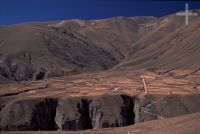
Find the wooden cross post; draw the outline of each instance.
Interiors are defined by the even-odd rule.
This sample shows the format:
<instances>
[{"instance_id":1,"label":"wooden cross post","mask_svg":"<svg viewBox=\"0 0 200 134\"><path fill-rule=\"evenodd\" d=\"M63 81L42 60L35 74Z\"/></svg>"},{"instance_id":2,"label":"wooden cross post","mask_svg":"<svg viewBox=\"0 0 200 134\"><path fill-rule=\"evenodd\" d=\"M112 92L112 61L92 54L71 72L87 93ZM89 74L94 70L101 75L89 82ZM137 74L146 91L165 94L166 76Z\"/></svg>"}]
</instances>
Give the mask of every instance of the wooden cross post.
<instances>
[{"instance_id":1,"label":"wooden cross post","mask_svg":"<svg viewBox=\"0 0 200 134\"><path fill-rule=\"evenodd\" d=\"M149 94L149 91L146 85L146 83L144 77L142 75L142 78L141 76L142 80L145 91L146 94Z\"/></svg>"}]
</instances>

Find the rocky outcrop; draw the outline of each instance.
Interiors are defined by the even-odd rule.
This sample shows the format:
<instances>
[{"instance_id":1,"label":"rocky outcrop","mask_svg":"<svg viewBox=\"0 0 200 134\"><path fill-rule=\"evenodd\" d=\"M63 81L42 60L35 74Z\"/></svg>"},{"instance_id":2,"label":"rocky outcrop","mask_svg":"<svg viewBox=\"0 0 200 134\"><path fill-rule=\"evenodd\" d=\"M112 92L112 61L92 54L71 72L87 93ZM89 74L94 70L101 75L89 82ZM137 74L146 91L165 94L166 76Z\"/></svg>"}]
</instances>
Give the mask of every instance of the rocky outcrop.
<instances>
[{"instance_id":1,"label":"rocky outcrop","mask_svg":"<svg viewBox=\"0 0 200 134\"><path fill-rule=\"evenodd\" d=\"M198 112L200 111L199 104L200 104L199 95L189 95L185 96L177 95L148 95L131 97L131 96L120 94L111 95L107 94L91 97L72 97L72 96L57 98L53 97L45 98L35 98L23 99L14 101L3 107L0 113L0 127L2 131L6 131L35 130L71 130L75 131L77 130L96 129L125 126L143 122L150 120L169 118L192 113Z\"/></svg>"},{"instance_id":2,"label":"rocky outcrop","mask_svg":"<svg viewBox=\"0 0 200 134\"><path fill-rule=\"evenodd\" d=\"M24 62L20 61L13 56L7 56L9 57L4 58L6 57L0 57L0 75L2 80L0 80L0 84L2 84L6 82L15 81L20 81L31 80L31 79L33 76L33 69L31 65Z\"/></svg>"},{"instance_id":3,"label":"rocky outcrop","mask_svg":"<svg viewBox=\"0 0 200 134\"><path fill-rule=\"evenodd\" d=\"M200 98L199 100L200 95L196 94L197 95L150 95L140 96L136 97L135 101L135 105L134 112L136 116L135 119L135 123L139 123L151 120L162 119L163 119L180 116L183 115L195 113L200 111L199 104L200 106Z\"/></svg>"},{"instance_id":4,"label":"rocky outcrop","mask_svg":"<svg viewBox=\"0 0 200 134\"><path fill-rule=\"evenodd\" d=\"M59 128L65 130L78 130L91 129L95 129L111 127L116 127L130 125L134 123L134 119L133 106L134 105L132 97L131 97L124 95L108 95L104 96L98 96L94 98L69 98L59 101L59 104L57 108L56 119L55 117L56 123L57 123Z\"/></svg>"},{"instance_id":5,"label":"rocky outcrop","mask_svg":"<svg viewBox=\"0 0 200 134\"><path fill-rule=\"evenodd\" d=\"M81 98L66 98L68 99L60 100L57 107L56 117L55 118L57 124L59 128L59 129L66 130L79 130L90 129L92 128L91 119L89 113L89 109L90 101L89 99Z\"/></svg>"},{"instance_id":6,"label":"rocky outcrop","mask_svg":"<svg viewBox=\"0 0 200 134\"><path fill-rule=\"evenodd\" d=\"M91 97L79 97L57 98L45 98L24 100L20 100L13 102L2 109L0 117L1 124L0 125L2 130L5 131L16 130L14 131L27 130L76 130L95 129L111 127L116 127L130 125L134 124L134 111L133 113L134 100L132 97L125 95L101 95L103 96Z\"/></svg>"},{"instance_id":7,"label":"rocky outcrop","mask_svg":"<svg viewBox=\"0 0 200 134\"><path fill-rule=\"evenodd\" d=\"M57 125L55 121L56 112L57 104L57 100L47 98L43 101L42 101L37 104L36 103L32 112L31 123L30 121L31 129L34 130L57 130Z\"/></svg>"},{"instance_id":8,"label":"rocky outcrop","mask_svg":"<svg viewBox=\"0 0 200 134\"><path fill-rule=\"evenodd\" d=\"M130 125L134 124L134 115L135 117L133 110L134 102L134 98L131 97L126 95L117 95L115 96L109 96L103 97L105 96L96 97L91 104L90 108L90 112L92 121L93 128L95 129L111 127L118 127L123 126Z\"/></svg>"},{"instance_id":9,"label":"rocky outcrop","mask_svg":"<svg viewBox=\"0 0 200 134\"><path fill-rule=\"evenodd\" d=\"M0 119L1 123L0 125L2 130L5 131L10 131L33 130L55 130L57 129L57 125L55 123L55 116L56 112L57 102L55 99L48 98L44 98L42 99L35 99L23 100L19 100L8 105L4 107L0 113Z\"/></svg>"}]
</instances>

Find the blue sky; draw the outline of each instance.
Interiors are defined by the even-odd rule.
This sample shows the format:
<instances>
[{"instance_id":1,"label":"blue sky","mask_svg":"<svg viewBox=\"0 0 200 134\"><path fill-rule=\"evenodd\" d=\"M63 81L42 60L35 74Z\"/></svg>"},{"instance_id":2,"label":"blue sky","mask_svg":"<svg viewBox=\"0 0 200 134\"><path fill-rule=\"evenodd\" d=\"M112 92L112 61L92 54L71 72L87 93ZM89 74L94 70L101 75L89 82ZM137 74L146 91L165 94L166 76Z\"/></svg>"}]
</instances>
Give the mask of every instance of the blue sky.
<instances>
[{"instance_id":1,"label":"blue sky","mask_svg":"<svg viewBox=\"0 0 200 134\"><path fill-rule=\"evenodd\" d=\"M189 3L190 8L194 9L195 8L200 8L200 2L196 1L191 2L185 1L176 0L176 3L172 0L168 1L150 0L152 1L144 0L146 1L132 0L0 0L0 25L5 25L21 23L35 21L47 21L51 20L74 19L99 19L108 18L116 16L128 16L126 17L135 16L156 16L158 17L173 13L184 9L184 4Z\"/></svg>"}]
</instances>

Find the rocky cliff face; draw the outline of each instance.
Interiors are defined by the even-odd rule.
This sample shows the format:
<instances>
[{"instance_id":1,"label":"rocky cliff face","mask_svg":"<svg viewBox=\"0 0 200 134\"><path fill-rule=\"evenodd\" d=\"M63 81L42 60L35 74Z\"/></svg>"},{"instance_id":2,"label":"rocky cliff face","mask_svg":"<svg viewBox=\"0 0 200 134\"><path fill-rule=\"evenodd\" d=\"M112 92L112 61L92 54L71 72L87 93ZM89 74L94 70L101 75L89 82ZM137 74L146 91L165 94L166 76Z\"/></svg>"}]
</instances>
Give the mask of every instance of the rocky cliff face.
<instances>
[{"instance_id":1,"label":"rocky cliff face","mask_svg":"<svg viewBox=\"0 0 200 134\"><path fill-rule=\"evenodd\" d=\"M22 130L76 130L95 129L126 126L150 120L161 119L173 117L187 114L192 113L199 112L200 108L197 107L200 103L198 100L199 95L179 96L160 96L156 95L133 97L126 95L102 95L104 96L88 97L79 97L57 98L46 98L23 100L19 100L11 103L5 107L1 111L1 122L0 127L2 131L9 131L13 130L17 131Z\"/></svg>"},{"instance_id":2,"label":"rocky cliff face","mask_svg":"<svg viewBox=\"0 0 200 134\"><path fill-rule=\"evenodd\" d=\"M95 129L111 127L118 127L123 126L130 125L134 124L134 111L133 113L134 99L126 95L109 95L107 96L100 96L96 98L86 97L82 98L78 97L67 98L63 99L50 98L38 99L33 99L21 101L17 101L5 107L1 112L1 130L7 131L10 130L55 130L59 129L64 130L76 130Z\"/></svg>"},{"instance_id":3,"label":"rocky cliff face","mask_svg":"<svg viewBox=\"0 0 200 134\"><path fill-rule=\"evenodd\" d=\"M166 119L171 117L175 117L188 114L195 113L200 111L200 108L197 106L200 104L199 95L187 95L183 96L179 95L170 95L162 96L164 95L159 95L153 96L155 95L150 95L148 96L141 96L136 98L135 103L135 111L134 111L136 116L135 119L135 123L139 123L151 120L162 119Z\"/></svg>"},{"instance_id":4,"label":"rocky cliff face","mask_svg":"<svg viewBox=\"0 0 200 134\"><path fill-rule=\"evenodd\" d=\"M31 119L30 125L32 130L57 130L57 125L55 121L56 111L57 105L57 101L55 99L45 98L43 101L39 102L34 105L34 108L31 115L32 116Z\"/></svg>"}]
</instances>

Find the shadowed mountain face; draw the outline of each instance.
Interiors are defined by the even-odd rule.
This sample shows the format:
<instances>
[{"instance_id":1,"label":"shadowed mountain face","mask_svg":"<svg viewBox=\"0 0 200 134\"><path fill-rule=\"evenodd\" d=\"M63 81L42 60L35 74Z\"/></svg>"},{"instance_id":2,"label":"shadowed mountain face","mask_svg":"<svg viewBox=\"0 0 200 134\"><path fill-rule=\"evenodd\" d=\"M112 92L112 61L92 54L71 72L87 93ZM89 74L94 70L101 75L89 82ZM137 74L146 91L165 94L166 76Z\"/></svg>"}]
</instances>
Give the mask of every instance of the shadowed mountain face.
<instances>
[{"instance_id":1,"label":"shadowed mountain face","mask_svg":"<svg viewBox=\"0 0 200 134\"><path fill-rule=\"evenodd\" d=\"M0 82L12 81L16 81L36 79L37 80L42 79L45 77L61 76L86 72L96 71L108 69L120 63L125 57L127 52L127 48L133 43L151 31L152 30L141 25L158 20L153 17L137 17L133 18L117 17L112 19L88 21L82 20L72 20L43 23L34 23L0 27Z\"/></svg>"}]
</instances>

